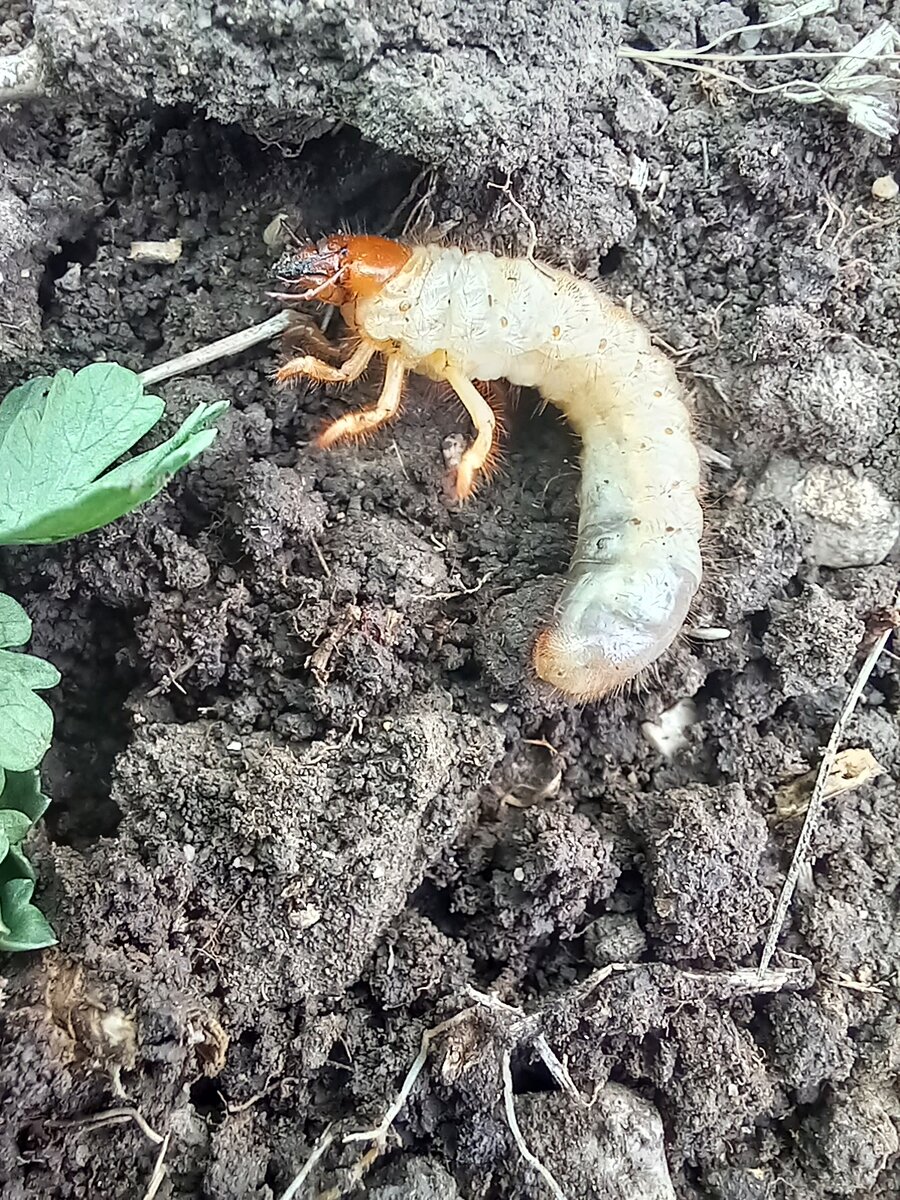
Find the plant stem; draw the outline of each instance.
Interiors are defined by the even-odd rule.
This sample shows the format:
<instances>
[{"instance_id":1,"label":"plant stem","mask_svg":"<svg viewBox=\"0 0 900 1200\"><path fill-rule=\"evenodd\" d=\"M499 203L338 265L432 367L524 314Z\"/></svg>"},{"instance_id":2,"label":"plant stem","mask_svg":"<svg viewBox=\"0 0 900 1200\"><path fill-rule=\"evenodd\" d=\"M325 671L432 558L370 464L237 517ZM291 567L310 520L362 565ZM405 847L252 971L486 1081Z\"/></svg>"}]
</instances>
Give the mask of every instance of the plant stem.
<instances>
[{"instance_id":1,"label":"plant stem","mask_svg":"<svg viewBox=\"0 0 900 1200\"><path fill-rule=\"evenodd\" d=\"M261 323L148 369L138 376L148 386L207 365L223 357L235 355L263 341L273 338L287 329L293 316L287 310Z\"/></svg>"}]
</instances>

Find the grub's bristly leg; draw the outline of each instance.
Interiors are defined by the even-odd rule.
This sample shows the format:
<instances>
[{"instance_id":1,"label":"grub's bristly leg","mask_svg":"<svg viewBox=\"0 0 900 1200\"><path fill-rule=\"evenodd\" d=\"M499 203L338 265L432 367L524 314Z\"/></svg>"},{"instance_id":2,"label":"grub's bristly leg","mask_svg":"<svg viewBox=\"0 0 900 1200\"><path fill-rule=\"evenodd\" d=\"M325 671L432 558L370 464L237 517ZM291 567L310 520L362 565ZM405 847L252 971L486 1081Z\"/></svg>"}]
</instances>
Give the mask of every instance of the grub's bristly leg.
<instances>
[{"instance_id":1,"label":"grub's bristly leg","mask_svg":"<svg viewBox=\"0 0 900 1200\"><path fill-rule=\"evenodd\" d=\"M335 367L312 356L299 356L291 359L280 368L276 376L277 382L282 384L305 378L327 383L347 383L355 381L363 374L375 352L375 347L364 341L341 367Z\"/></svg>"},{"instance_id":2,"label":"grub's bristly leg","mask_svg":"<svg viewBox=\"0 0 900 1200\"><path fill-rule=\"evenodd\" d=\"M478 473L483 471L490 458L495 436L496 418L491 406L468 378L452 368L448 368L444 376L466 409L476 429L476 439L463 455L457 469L454 490L455 497L461 501L470 497L475 489Z\"/></svg>"},{"instance_id":3,"label":"grub's bristly leg","mask_svg":"<svg viewBox=\"0 0 900 1200\"><path fill-rule=\"evenodd\" d=\"M323 448L327 448L344 439L361 438L374 432L395 417L400 407L405 369L402 359L397 356L387 357L384 383L377 403L372 407L347 413L328 426L317 439L317 444Z\"/></svg>"}]
</instances>

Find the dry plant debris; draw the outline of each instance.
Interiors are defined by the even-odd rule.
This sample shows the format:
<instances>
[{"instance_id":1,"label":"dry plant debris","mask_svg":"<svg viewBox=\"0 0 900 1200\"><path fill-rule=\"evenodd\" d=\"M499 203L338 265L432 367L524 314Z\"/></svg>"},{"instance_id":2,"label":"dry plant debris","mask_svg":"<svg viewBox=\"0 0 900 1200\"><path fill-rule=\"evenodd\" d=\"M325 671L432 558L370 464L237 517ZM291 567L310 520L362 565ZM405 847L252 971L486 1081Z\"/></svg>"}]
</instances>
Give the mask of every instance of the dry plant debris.
<instances>
[{"instance_id":1,"label":"dry plant debris","mask_svg":"<svg viewBox=\"0 0 900 1200\"><path fill-rule=\"evenodd\" d=\"M619 56L664 68L680 68L719 82L735 86L752 95L776 95L799 104L827 104L843 113L848 121L875 137L890 139L900 131L900 109L898 105L900 74L898 70L900 36L890 21L884 21L851 48L843 52L803 51L765 54L752 52L725 53L715 50L724 42L737 37L758 34L822 12L831 7L829 0L808 0L778 19L731 30L699 48L670 47L662 50L644 50L627 46L619 47ZM758 64L788 61L812 62L837 59L831 70L820 81L799 76L764 86L755 86L733 68L738 64Z\"/></svg>"}]
</instances>

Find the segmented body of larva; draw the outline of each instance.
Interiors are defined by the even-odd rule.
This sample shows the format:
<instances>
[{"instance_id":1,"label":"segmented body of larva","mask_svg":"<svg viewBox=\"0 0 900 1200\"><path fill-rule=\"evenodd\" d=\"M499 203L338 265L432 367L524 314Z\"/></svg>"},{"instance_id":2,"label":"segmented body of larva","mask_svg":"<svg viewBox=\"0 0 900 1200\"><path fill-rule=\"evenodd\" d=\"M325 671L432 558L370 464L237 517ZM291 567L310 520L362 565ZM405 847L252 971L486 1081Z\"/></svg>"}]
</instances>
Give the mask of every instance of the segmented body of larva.
<instances>
[{"instance_id":1,"label":"segmented body of larva","mask_svg":"<svg viewBox=\"0 0 900 1200\"><path fill-rule=\"evenodd\" d=\"M336 237L286 254L278 268L279 279L294 290L277 294L286 299L318 299L339 305L361 344L342 369L305 357L293 359L277 375L282 382L301 377L341 381L358 377L376 352L387 357L385 386L374 408L344 415L320 437L323 446L379 427L398 411L404 374L409 370L450 384L471 415L478 434L458 466L455 487L458 498L467 498L489 460L496 425L493 410L472 382L506 379L513 385L534 388L563 413L582 440L581 504L576 547L566 583L549 626L538 635L533 655L536 674L571 698L586 702L609 694L659 658L679 633L702 578L700 547L703 519L699 498L700 464L685 400L672 365L653 349L645 326L586 281L529 258L510 258L437 246L409 247L377 238Z\"/></svg>"}]
</instances>

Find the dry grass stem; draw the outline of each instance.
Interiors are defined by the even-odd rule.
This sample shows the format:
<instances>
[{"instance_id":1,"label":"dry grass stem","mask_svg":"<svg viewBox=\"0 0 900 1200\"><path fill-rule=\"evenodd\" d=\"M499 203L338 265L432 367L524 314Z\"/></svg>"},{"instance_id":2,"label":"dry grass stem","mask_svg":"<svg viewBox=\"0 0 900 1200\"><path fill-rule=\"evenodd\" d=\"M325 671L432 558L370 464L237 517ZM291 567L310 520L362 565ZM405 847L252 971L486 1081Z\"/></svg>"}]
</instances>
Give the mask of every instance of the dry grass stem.
<instances>
[{"instance_id":1,"label":"dry grass stem","mask_svg":"<svg viewBox=\"0 0 900 1200\"><path fill-rule=\"evenodd\" d=\"M509 1049L504 1049L501 1059L501 1072L503 1083L503 1097L506 1119L521 1156L541 1177L556 1200L567 1200L566 1195L548 1168L544 1166L528 1147L521 1132L516 1115L515 1108Z\"/></svg>"},{"instance_id":2,"label":"dry grass stem","mask_svg":"<svg viewBox=\"0 0 900 1200\"><path fill-rule=\"evenodd\" d=\"M660 50L645 50L627 46L620 47L618 53L622 57L660 68L679 68L737 87L751 95L776 95L799 104L825 103L843 112L849 122L876 137L888 139L900 132L900 111L897 100L900 89L900 35L890 21L884 21L847 51L802 51L771 53L742 52L732 53L714 51L724 41L749 34L757 34L821 12L830 6L827 0L808 0L790 12L773 21L733 29L699 48L670 47ZM796 77L765 86L755 86L730 68L737 64L750 64L833 61L835 65L821 80Z\"/></svg>"},{"instance_id":3,"label":"dry grass stem","mask_svg":"<svg viewBox=\"0 0 900 1200\"><path fill-rule=\"evenodd\" d=\"M257 344L275 337L286 331L293 317L290 312L284 311L261 323L148 369L138 375L146 386L204 367L221 358L236 355Z\"/></svg>"},{"instance_id":4,"label":"dry grass stem","mask_svg":"<svg viewBox=\"0 0 900 1200\"><path fill-rule=\"evenodd\" d=\"M877 661L883 652L894 629L890 625L876 640L863 663L834 725L819 768L803 824L780 896L761 958L758 973L760 977L766 972L775 951L799 877L806 863L809 847L828 793L829 782L842 738Z\"/></svg>"},{"instance_id":5,"label":"dry grass stem","mask_svg":"<svg viewBox=\"0 0 900 1200\"><path fill-rule=\"evenodd\" d=\"M336 1137L329 1126L316 1143L301 1169L281 1195L278 1200L293 1200L298 1194L300 1189L309 1177L317 1164L328 1150Z\"/></svg>"}]
</instances>

